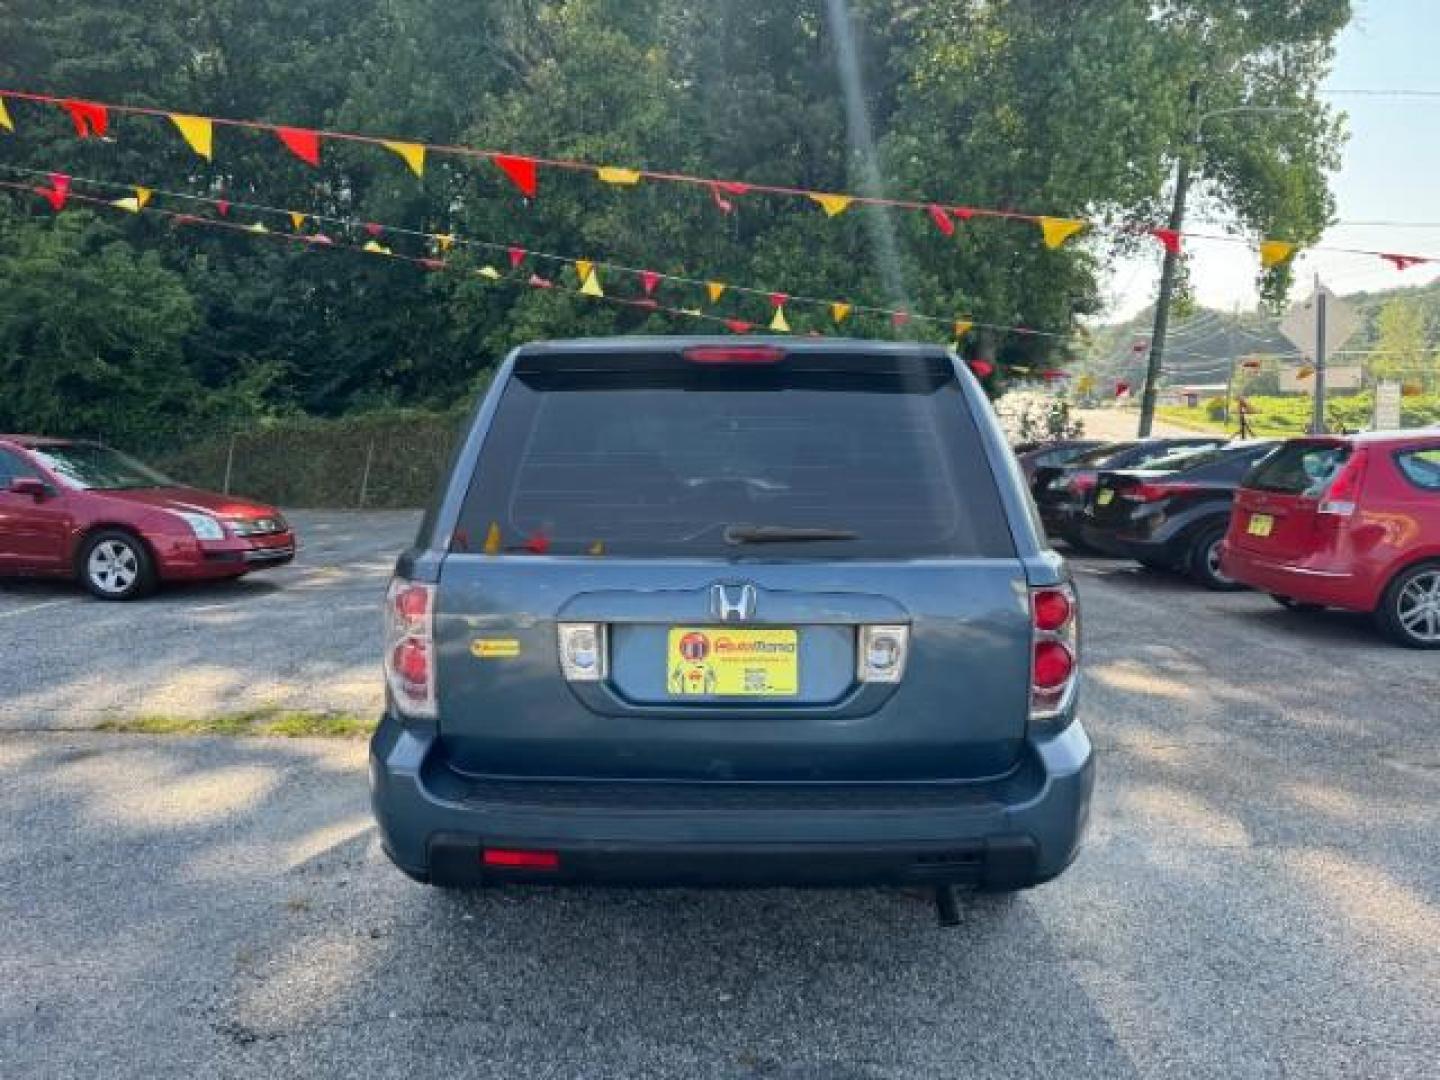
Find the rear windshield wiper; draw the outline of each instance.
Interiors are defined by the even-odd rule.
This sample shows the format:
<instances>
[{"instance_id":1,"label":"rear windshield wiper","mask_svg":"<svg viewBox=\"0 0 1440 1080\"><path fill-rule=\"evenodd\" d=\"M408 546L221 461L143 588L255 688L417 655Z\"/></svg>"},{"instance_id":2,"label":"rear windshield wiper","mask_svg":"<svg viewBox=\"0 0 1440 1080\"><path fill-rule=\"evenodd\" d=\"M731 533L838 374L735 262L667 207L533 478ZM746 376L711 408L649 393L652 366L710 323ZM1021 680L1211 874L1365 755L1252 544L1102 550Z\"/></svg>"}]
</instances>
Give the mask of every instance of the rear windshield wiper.
<instances>
[{"instance_id":1,"label":"rear windshield wiper","mask_svg":"<svg viewBox=\"0 0 1440 1080\"><path fill-rule=\"evenodd\" d=\"M854 531L825 528L808 528L777 525L761 525L735 524L727 527L723 534L726 542L733 545L759 543L843 541L858 539L858 534Z\"/></svg>"}]
</instances>

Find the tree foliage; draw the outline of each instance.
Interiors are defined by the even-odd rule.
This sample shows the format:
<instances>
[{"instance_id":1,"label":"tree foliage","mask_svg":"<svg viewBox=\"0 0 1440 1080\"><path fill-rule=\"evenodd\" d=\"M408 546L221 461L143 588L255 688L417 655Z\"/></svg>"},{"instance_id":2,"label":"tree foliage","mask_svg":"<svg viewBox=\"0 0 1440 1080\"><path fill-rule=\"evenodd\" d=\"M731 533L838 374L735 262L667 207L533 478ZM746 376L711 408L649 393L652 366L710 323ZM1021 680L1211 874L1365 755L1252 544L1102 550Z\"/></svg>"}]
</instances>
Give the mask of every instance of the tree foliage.
<instances>
[{"instance_id":1,"label":"tree foliage","mask_svg":"<svg viewBox=\"0 0 1440 1080\"><path fill-rule=\"evenodd\" d=\"M1205 122L1197 161L1205 197L1246 231L1313 241L1332 214L1326 178L1340 143L1338 120L1314 95L1349 9L1346 0L1085 0L852 0L652 0L116 0L0 0L8 44L0 57L0 85L79 97L833 191L868 189L878 175L887 194L1137 223L1158 221L1175 155L1196 149L1189 86L1199 82L1201 110L1260 104L1299 109L1297 114ZM535 336L694 331L688 322L546 292L201 229L175 232L151 219L52 212L36 197L9 198L3 227L0 427L138 431L163 408L203 419L296 413L331 416L383 405L448 406L477 386L506 348ZM327 141L320 170L296 162L267 133L219 128L213 166L193 156L163 119L117 117L113 141L77 140L61 110L11 101L17 133L0 135L0 164L199 193L276 206L436 231L693 277L1033 328L1043 335L977 330L964 347L1012 366L1063 363L1077 316L1098 309L1097 266L1116 249L1096 240L1047 251L1032 226L975 218L947 239L923 216L857 207L831 220L803 201L743 196L723 215L705 190L658 183L613 190L584 174L544 171L540 198L526 204L489 165L432 157L422 184L382 150ZM847 328L873 337L923 331L857 316ZM701 292L663 285L662 301L678 307L708 307ZM795 330L832 329L823 308L791 310ZM729 296L724 310L761 322L766 302ZM102 414L93 396L102 365L113 390ZM840 19L856 41L855 65L847 65ZM526 267L573 284L556 263ZM847 89L866 117L846 115Z\"/></svg>"}]
</instances>

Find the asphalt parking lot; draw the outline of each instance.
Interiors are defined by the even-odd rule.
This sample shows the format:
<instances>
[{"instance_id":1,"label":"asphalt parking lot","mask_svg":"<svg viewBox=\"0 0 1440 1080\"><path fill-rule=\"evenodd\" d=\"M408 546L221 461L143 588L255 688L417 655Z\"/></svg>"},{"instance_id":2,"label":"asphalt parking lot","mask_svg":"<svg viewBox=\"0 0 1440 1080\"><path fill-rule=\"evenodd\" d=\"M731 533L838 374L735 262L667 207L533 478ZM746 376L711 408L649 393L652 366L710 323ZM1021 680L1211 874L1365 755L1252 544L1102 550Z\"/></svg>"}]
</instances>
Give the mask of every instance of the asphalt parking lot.
<instances>
[{"instance_id":1,"label":"asphalt parking lot","mask_svg":"<svg viewBox=\"0 0 1440 1080\"><path fill-rule=\"evenodd\" d=\"M758 1077L836 1079L913 1077L1433 1077L1440 1072L1440 658L1383 645L1360 618L1288 614L1261 596L1214 594L1116 562L1078 560L1089 666L1083 717L1103 755L1088 849L1062 879L1011 901L970 902L959 929L938 929L929 900L900 893L513 891L453 897L412 884L385 864L367 814L363 742L121 735L84 731L114 713L254 706L372 708L378 694L378 600L391 556L413 529L413 515L295 515L308 544L295 566L236 585L169 592L141 606L100 605L60 585L0 585L0 923L0 1077Z\"/></svg>"}]
</instances>

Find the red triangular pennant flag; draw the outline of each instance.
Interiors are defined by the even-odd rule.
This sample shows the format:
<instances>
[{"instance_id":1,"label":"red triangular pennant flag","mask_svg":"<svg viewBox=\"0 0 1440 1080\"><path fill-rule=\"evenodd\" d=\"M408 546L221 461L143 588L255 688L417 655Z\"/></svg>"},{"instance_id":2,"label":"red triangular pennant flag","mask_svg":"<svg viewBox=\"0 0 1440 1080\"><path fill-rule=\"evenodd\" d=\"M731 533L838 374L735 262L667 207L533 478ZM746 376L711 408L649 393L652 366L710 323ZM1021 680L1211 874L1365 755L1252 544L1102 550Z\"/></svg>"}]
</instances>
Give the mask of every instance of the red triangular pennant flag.
<instances>
[{"instance_id":1,"label":"red triangular pennant flag","mask_svg":"<svg viewBox=\"0 0 1440 1080\"><path fill-rule=\"evenodd\" d=\"M51 188L36 187L36 192L46 198L53 210L57 212L62 209L68 196L71 178L67 175L58 173L50 173L49 177Z\"/></svg>"},{"instance_id":2,"label":"red triangular pennant flag","mask_svg":"<svg viewBox=\"0 0 1440 1080\"><path fill-rule=\"evenodd\" d=\"M284 145L297 157L311 166L318 166L320 153L320 136L315 130L286 127L275 127L275 132Z\"/></svg>"},{"instance_id":3,"label":"red triangular pennant flag","mask_svg":"<svg viewBox=\"0 0 1440 1080\"><path fill-rule=\"evenodd\" d=\"M375 238L380 238L383 234L384 230L382 225L375 223L365 223L364 228L366 233Z\"/></svg>"},{"instance_id":4,"label":"red triangular pennant flag","mask_svg":"<svg viewBox=\"0 0 1440 1080\"><path fill-rule=\"evenodd\" d=\"M733 203L723 197L721 193L721 186L718 184L711 184L711 190L712 196L715 203L722 212L727 214L731 213L734 209Z\"/></svg>"},{"instance_id":5,"label":"red triangular pennant flag","mask_svg":"<svg viewBox=\"0 0 1440 1080\"><path fill-rule=\"evenodd\" d=\"M214 204L219 215L223 217L228 216L231 205L228 200L218 199Z\"/></svg>"},{"instance_id":6,"label":"red triangular pennant flag","mask_svg":"<svg viewBox=\"0 0 1440 1080\"><path fill-rule=\"evenodd\" d=\"M928 207L928 213L936 226L946 237L955 234L956 227L949 214L940 206L933 204Z\"/></svg>"},{"instance_id":7,"label":"red triangular pennant flag","mask_svg":"<svg viewBox=\"0 0 1440 1080\"><path fill-rule=\"evenodd\" d=\"M969 362L969 366L976 376L982 379L987 378L994 373L994 366L989 361L977 358Z\"/></svg>"},{"instance_id":8,"label":"red triangular pennant flag","mask_svg":"<svg viewBox=\"0 0 1440 1080\"><path fill-rule=\"evenodd\" d=\"M1158 240L1168 253L1176 255L1181 254L1181 233L1177 230L1166 228L1151 228L1149 233Z\"/></svg>"},{"instance_id":9,"label":"red triangular pennant flag","mask_svg":"<svg viewBox=\"0 0 1440 1080\"><path fill-rule=\"evenodd\" d=\"M445 261L437 258L424 257L418 260L419 264L424 268L429 270L436 271L443 269L446 265Z\"/></svg>"},{"instance_id":10,"label":"red triangular pennant flag","mask_svg":"<svg viewBox=\"0 0 1440 1080\"><path fill-rule=\"evenodd\" d=\"M536 532L523 542L522 547L527 552L538 554L546 554L550 547L550 538L543 532Z\"/></svg>"},{"instance_id":11,"label":"red triangular pennant flag","mask_svg":"<svg viewBox=\"0 0 1440 1080\"><path fill-rule=\"evenodd\" d=\"M105 105L75 100L63 101L63 106L70 116L79 137L104 136L108 128L108 111Z\"/></svg>"},{"instance_id":12,"label":"red triangular pennant flag","mask_svg":"<svg viewBox=\"0 0 1440 1080\"><path fill-rule=\"evenodd\" d=\"M735 195L743 195L749 193L751 189L751 185L742 182L730 181L717 181L715 185L728 194Z\"/></svg>"},{"instance_id":13,"label":"red triangular pennant flag","mask_svg":"<svg viewBox=\"0 0 1440 1080\"><path fill-rule=\"evenodd\" d=\"M967 207L953 207L952 212L957 219L963 222L969 221L974 215L974 210Z\"/></svg>"},{"instance_id":14,"label":"red triangular pennant flag","mask_svg":"<svg viewBox=\"0 0 1440 1080\"><path fill-rule=\"evenodd\" d=\"M910 313L903 311L894 311L891 317L892 325L897 329L906 325L910 319Z\"/></svg>"},{"instance_id":15,"label":"red triangular pennant flag","mask_svg":"<svg viewBox=\"0 0 1440 1080\"><path fill-rule=\"evenodd\" d=\"M629 301L633 306L643 308L649 310L654 310L658 309L658 302L651 298L642 298Z\"/></svg>"},{"instance_id":16,"label":"red triangular pennant flag","mask_svg":"<svg viewBox=\"0 0 1440 1080\"><path fill-rule=\"evenodd\" d=\"M659 273L649 270L645 270L640 273L642 286L647 296L653 294L661 278Z\"/></svg>"},{"instance_id":17,"label":"red triangular pennant flag","mask_svg":"<svg viewBox=\"0 0 1440 1080\"><path fill-rule=\"evenodd\" d=\"M510 247L508 250L508 256L512 269L518 268L524 260L526 256L526 252L523 248L517 247Z\"/></svg>"},{"instance_id":18,"label":"red triangular pennant flag","mask_svg":"<svg viewBox=\"0 0 1440 1080\"><path fill-rule=\"evenodd\" d=\"M1055 369L1049 369L1042 372L1041 376L1045 381L1050 382L1058 381L1068 378L1068 373Z\"/></svg>"},{"instance_id":19,"label":"red triangular pennant flag","mask_svg":"<svg viewBox=\"0 0 1440 1080\"><path fill-rule=\"evenodd\" d=\"M777 292L773 292L769 294L769 300L773 307L780 307L789 300L788 294Z\"/></svg>"},{"instance_id":20,"label":"red triangular pennant flag","mask_svg":"<svg viewBox=\"0 0 1440 1080\"><path fill-rule=\"evenodd\" d=\"M1381 258L1392 263L1397 269L1403 271L1411 266L1425 263L1429 261L1427 258L1423 257L1399 254L1381 253Z\"/></svg>"},{"instance_id":21,"label":"red triangular pennant flag","mask_svg":"<svg viewBox=\"0 0 1440 1080\"><path fill-rule=\"evenodd\" d=\"M542 288L553 288L553 282L533 273L528 280L528 284L533 287Z\"/></svg>"},{"instance_id":22,"label":"red triangular pennant flag","mask_svg":"<svg viewBox=\"0 0 1440 1080\"><path fill-rule=\"evenodd\" d=\"M724 320L724 325L730 330L735 333L740 334L748 333L752 328L752 324L743 320L733 318Z\"/></svg>"},{"instance_id":23,"label":"red triangular pennant flag","mask_svg":"<svg viewBox=\"0 0 1440 1080\"><path fill-rule=\"evenodd\" d=\"M498 154L491 157L492 162L504 172L507 176L528 199L536 196L538 180L536 161L530 158Z\"/></svg>"},{"instance_id":24,"label":"red triangular pennant flag","mask_svg":"<svg viewBox=\"0 0 1440 1080\"><path fill-rule=\"evenodd\" d=\"M1129 383L1124 380L1118 380L1115 385L1115 396L1120 397L1129 394L1131 388Z\"/></svg>"}]
</instances>

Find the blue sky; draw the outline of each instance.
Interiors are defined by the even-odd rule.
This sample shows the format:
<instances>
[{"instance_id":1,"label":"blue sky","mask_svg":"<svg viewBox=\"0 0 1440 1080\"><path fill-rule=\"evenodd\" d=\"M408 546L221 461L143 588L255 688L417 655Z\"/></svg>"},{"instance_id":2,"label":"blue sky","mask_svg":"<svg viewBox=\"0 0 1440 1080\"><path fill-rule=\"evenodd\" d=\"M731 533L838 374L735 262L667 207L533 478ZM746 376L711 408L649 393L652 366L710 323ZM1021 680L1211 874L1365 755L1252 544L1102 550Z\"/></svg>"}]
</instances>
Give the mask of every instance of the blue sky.
<instances>
[{"instance_id":1,"label":"blue sky","mask_svg":"<svg viewBox=\"0 0 1440 1080\"><path fill-rule=\"evenodd\" d=\"M1350 137L1343 151L1343 164L1332 180L1340 223L1328 232L1322 243L1440 257L1440 227L1388 227L1345 222L1399 221L1440 223L1440 97L1373 97L1341 93L1354 90L1420 90L1440 93L1440 0L1354 0L1354 18L1339 40L1333 71L1323 86L1335 94L1328 100L1347 114ZM1325 283L1340 294L1429 282L1440 275L1440 263L1398 271L1379 258L1315 252L1297 259L1297 296L1308 292L1317 270ZM1240 245L1195 241L1190 244L1192 278L1199 301L1211 307L1254 306L1255 252ZM1128 317L1154 298L1160 260L1158 251L1118 265L1110 283L1111 317Z\"/></svg>"}]
</instances>

